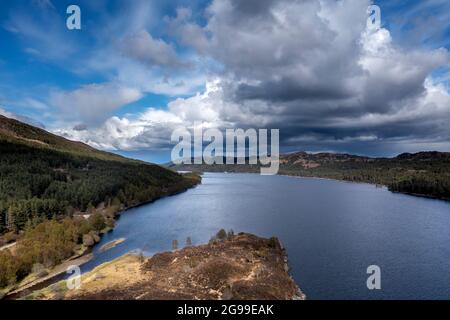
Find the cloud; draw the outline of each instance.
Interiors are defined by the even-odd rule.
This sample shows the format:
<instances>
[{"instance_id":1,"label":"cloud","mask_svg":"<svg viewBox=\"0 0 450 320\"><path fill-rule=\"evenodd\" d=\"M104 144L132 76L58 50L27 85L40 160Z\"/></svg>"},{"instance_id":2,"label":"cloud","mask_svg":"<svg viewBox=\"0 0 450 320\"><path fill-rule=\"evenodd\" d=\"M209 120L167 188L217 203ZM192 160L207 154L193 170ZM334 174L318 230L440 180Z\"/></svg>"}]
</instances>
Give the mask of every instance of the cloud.
<instances>
[{"instance_id":1,"label":"cloud","mask_svg":"<svg viewBox=\"0 0 450 320\"><path fill-rule=\"evenodd\" d=\"M73 129L75 131L82 131L87 130L87 126L84 124L78 124L74 126Z\"/></svg>"},{"instance_id":2,"label":"cloud","mask_svg":"<svg viewBox=\"0 0 450 320\"><path fill-rule=\"evenodd\" d=\"M33 48L25 48L24 51L29 54L31 55L40 56L41 54L42 53L38 50Z\"/></svg>"},{"instance_id":3,"label":"cloud","mask_svg":"<svg viewBox=\"0 0 450 320\"><path fill-rule=\"evenodd\" d=\"M25 10L22 8L16 8L12 9L4 25L6 30L17 35L24 47L24 51L35 57L48 61L56 62L67 59L78 52L79 44L74 42L73 34L67 33L65 26L65 16L56 11L55 8L50 0L34 0L31 7L27 6Z\"/></svg>"},{"instance_id":4,"label":"cloud","mask_svg":"<svg viewBox=\"0 0 450 320\"><path fill-rule=\"evenodd\" d=\"M195 75L199 84L208 79L205 91L189 97L177 98L170 102L165 110L150 108L140 114L121 118L111 116L101 125L81 131L61 129L59 132L97 147L114 150L130 150L160 148L168 148L171 130L180 126L192 126L194 121L203 121L206 126L219 128L234 127L279 128L284 148L315 150L334 150L375 154L422 147L428 142L431 146L449 149L450 96L447 88L432 75L435 70L449 64L449 51L444 48L419 48L401 47L393 39L388 28L372 31L366 28L368 0L317 0L287 1L213 0L203 12L201 24L189 8L179 8L173 17L165 17L169 33L177 37L177 43L196 53L193 57L198 73L172 74L166 79L164 73L151 73L141 65L171 68L182 63L176 52L176 48L138 27L121 35L125 56L111 59L111 65L115 65L115 80L123 86L134 88L139 92L185 93L198 87L192 85L189 76ZM94 96L110 96L112 90L83 88L82 93L66 96L81 101L69 110L78 110L80 104L87 106L82 118L102 118L92 114L91 102L107 105L98 109L108 113L130 99L90 99Z\"/></svg>"},{"instance_id":5,"label":"cloud","mask_svg":"<svg viewBox=\"0 0 450 320\"><path fill-rule=\"evenodd\" d=\"M56 91L51 93L50 102L53 106L59 110L62 118L72 120L76 120L80 119L89 124L96 124L107 118L113 111L129 103L134 102L142 98L142 93L138 90L134 88L128 87L113 83L97 84L85 85L73 91Z\"/></svg>"},{"instance_id":6,"label":"cloud","mask_svg":"<svg viewBox=\"0 0 450 320\"><path fill-rule=\"evenodd\" d=\"M41 8L48 8L55 9L55 7L52 2L51 0L33 0L32 3Z\"/></svg>"},{"instance_id":7,"label":"cloud","mask_svg":"<svg viewBox=\"0 0 450 320\"><path fill-rule=\"evenodd\" d=\"M407 141L429 137L440 139L449 137L449 130L441 125L450 118L449 94L446 89L433 81L432 72L439 67L448 65L450 55L446 49L404 49L394 44L389 31L383 28L374 32L366 29L366 10L371 1L348 0L342 1L259 1L255 4L234 0L215 0L207 10L208 20L205 26L196 25L187 11L180 11L170 22L182 42L193 46L198 52L207 54L223 65L221 86L226 99L232 99L236 108L235 112L221 113L240 126L254 124L255 117L261 120L261 124L281 128L281 133L287 144L293 138L302 136L315 137L318 146L323 145L328 148L345 141L350 148L350 141L364 137L378 137L370 140L381 145L388 140ZM196 34L202 33L201 44L189 40L190 30L195 30Z\"/></svg>"},{"instance_id":8,"label":"cloud","mask_svg":"<svg viewBox=\"0 0 450 320\"><path fill-rule=\"evenodd\" d=\"M1 106L0 107L0 115L26 123L40 128L45 129L45 125L31 118L25 116L19 115L13 112L10 112L5 109Z\"/></svg>"},{"instance_id":9,"label":"cloud","mask_svg":"<svg viewBox=\"0 0 450 320\"><path fill-rule=\"evenodd\" d=\"M16 37L23 50L30 58L27 62L34 65L28 72L32 74L39 63L45 63L45 69L50 71L46 77L49 81L36 81L34 75L25 88L12 87L5 90L11 98L18 99L11 91L17 90L20 100L24 100L29 96L37 97L55 110L52 115L44 118L53 127L63 125L73 126L77 123L86 123L91 128L108 118L114 112L126 104L137 100L147 93L172 96L190 96L205 86L206 73L200 65L196 66L191 65L191 55L178 53L174 43L164 41L159 31L159 37L152 36L151 28L159 22L157 18L158 5L147 0L115 1L113 6L101 1L87 1L79 3L83 11L83 32L68 31L65 27L65 11L61 12L53 7L51 1L36 0L31 8L27 6L13 5L7 14L8 18L4 26ZM67 89L68 84L79 83L79 88ZM90 25L95 20L95 28Z\"/></svg>"},{"instance_id":10,"label":"cloud","mask_svg":"<svg viewBox=\"0 0 450 320\"><path fill-rule=\"evenodd\" d=\"M151 116L155 113L160 122L154 122L148 119L139 118L132 120L126 118L112 117L105 121L103 125L92 130L85 130L65 129L55 130L55 133L66 137L73 140L82 141L96 148L107 150L136 150L147 149L151 145L153 149L163 148L167 147L167 135L171 135L171 121L167 122L161 121L164 114L157 114L158 112L154 110L148 112L146 116Z\"/></svg>"},{"instance_id":11,"label":"cloud","mask_svg":"<svg viewBox=\"0 0 450 320\"><path fill-rule=\"evenodd\" d=\"M448 31L450 27L450 2L443 0L431 0L423 1L409 2L406 6L392 1L383 1L381 5L383 9L383 15L390 20L389 27L394 39L402 45L409 47L415 47L424 45L428 46L444 46L448 45Z\"/></svg>"},{"instance_id":12,"label":"cloud","mask_svg":"<svg viewBox=\"0 0 450 320\"><path fill-rule=\"evenodd\" d=\"M167 149L172 131L181 126L191 126L197 121L202 121L207 125L214 127L224 125L216 108L218 107L217 103L222 101L217 94L220 94L220 89L214 81L208 87L205 93L186 98L179 98L169 103L168 110L160 110L153 108L149 108L135 117L125 117L121 118L113 116L108 119L100 126L96 128L87 130L65 129L56 130L55 133L62 135L70 139L82 141L98 148L109 150L127 150L152 149Z\"/></svg>"},{"instance_id":13,"label":"cloud","mask_svg":"<svg viewBox=\"0 0 450 320\"><path fill-rule=\"evenodd\" d=\"M26 98L23 102L22 104L27 106L37 111L41 111L41 112L49 109L48 105L38 100L31 98Z\"/></svg>"},{"instance_id":14,"label":"cloud","mask_svg":"<svg viewBox=\"0 0 450 320\"><path fill-rule=\"evenodd\" d=\"M168 27L168 32L173 36L177 37L181 44L187 46L192 47L202 53L205 53L209 46L209 40L203 28L195 23L189 22L192 17L192 12L190 8L181 7L176 9L176 17L165 17L165 21Z\"/></svg>"},{"instance_id":15,"label":"cloud","mask_svg":"<svg viewBox=\"0 0 450 320\"><path fill-rule=\"evenodd\" d=\"M152 92L150 93L172 96L186 96L194 94L198 91L203 88L207 77L201 70L188 69L184 68L176 70L172 69L169 73L166 68L152 68L148 66L127 57L115 55L112 50L108 50L98 52L87 61L84 65L87 69L94 70L102 74L107 74L112 81L119 83L125 86L136 88L144 93Z\"/></svg>"},{"instance_id":16,"label":"cloud","mask_svg":"<svg viewBox=\"0 0 450 320\"><path fill-rule=\"evenodd\" d=\"M134 34L127 37L121 41L120 46L123 53L132 58L144 64L151 66L158 66L178 68L187 66L187 64L179 59L174 48L162 40L160 39L154 39L151 34L144 30L142 30Z\"/></svg>"}]
</instances>

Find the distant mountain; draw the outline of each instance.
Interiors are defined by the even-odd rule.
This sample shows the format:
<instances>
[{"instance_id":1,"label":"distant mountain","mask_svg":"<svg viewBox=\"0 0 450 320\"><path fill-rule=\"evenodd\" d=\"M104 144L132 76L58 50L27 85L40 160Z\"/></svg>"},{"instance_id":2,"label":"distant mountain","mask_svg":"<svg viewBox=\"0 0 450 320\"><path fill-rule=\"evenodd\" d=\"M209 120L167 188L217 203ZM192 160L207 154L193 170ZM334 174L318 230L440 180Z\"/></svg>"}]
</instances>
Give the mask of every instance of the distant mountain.
<instances>
[{"instance_id":1,"label":"distant mountain","mask_svg":"<svg viewBox=\"0 0 450 320\"><path fill-rule=\"evenodd\" d=\"M347 154L325 153L314 154L303 152L297 152L280 155L280 167L279 174L295 176L329 178L333 179L377 184L387 186L391 191L450 200L450 153L430 151L431 152L405 153L393 158L374 158ZM204 172L260 172L260 165L179 165L167 164L170 168L178 170Z\"/></svg>"},{"instance_id":2,"label":"distant mountain","mask_svg":"<svg viewBox=\"0 0 450 320\"><path fill-rule=\"evenodd\" d=\"M41 129L0 115L0 236L3 232L22 230L31 220L35 224L44 219L72 214L74 212L84 212L99 205L106 206L113 204L125 208L156 199L164 195L179 192L196 184L197 180L183 176L160 166L126 158L110 153L97 150L85 144L68 140Z\"/></svg>"},{"instance_id":3,"label":"distant mountain","mask_svg":"<svg viewBox=\"0 0 450 320\"><path fill-rule=\"evenodd\" d=\"M397 159L415 161L438 161L436 160L450 161L450 153L446 152L429 151L429 152L408 153L404 153L399 155L396 157Z\"/></svg>"}]
</instances>

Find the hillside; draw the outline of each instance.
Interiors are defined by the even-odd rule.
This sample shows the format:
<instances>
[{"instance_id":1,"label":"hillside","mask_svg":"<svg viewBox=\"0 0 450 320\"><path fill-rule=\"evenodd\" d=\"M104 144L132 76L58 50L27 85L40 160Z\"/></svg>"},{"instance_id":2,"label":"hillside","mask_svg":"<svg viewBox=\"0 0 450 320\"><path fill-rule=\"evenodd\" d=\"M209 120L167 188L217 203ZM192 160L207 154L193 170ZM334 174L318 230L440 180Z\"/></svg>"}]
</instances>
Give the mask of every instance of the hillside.
<instances>
[{"instance_id":1,"label":"hillside","mask_svg":"<svg viewBox=\"0 0 450 320\"><path fill-rule=\"evenodd\" d=\"M296 176L328 178L340 180L378 184L387 186L392 191L449 200L450 198L450 153L438 152L421 152L413 154L405 153L393 158L374 158L345 154L324 153L312 154L304 152L297 152L280 155L280 165L279 174ZM170 163L168 167L179 170L203 172L259 172L259 165L182 165L176 166Z\"/></svg>"},{"instance_id":2,"label":"hillside","mask_svg":"<svg viewBox=\"0 0 450 320\"><path fill-rule=\"evenodd\" d=\"M71 141L59 136L55 135L44 130L21 122L17 120L11 119L0 115L0 140L36 148L39 148L68 153L73 155L88 156L104 160L127 161L133 161L111 153L109 153L97 150L81 142Z\"/></svg>"},{"instance_id":3,"label":"hillside","mask_svg":"<svg viewBox=\"0 0 450 320\"><path fill-rule=\"evenodd\" d=\"M221 300L276 299L286 300L306 298L289 275L286 254L276 238L266 239L243 233L238 235L228 235L223 239L217 239L206 245L194 246L171 252L159 253L150 258L134 255L127 255L101 265L82 276L81 287L77 290L68 290L65 280L30 294L25 299L114 300L151 300L164 299L187 300L206 299Z\"/></svg>"},{"instance_id":4,"label":"hillside","mask_svg":"<svg viewBox=\"0 0 450 320\"><path fill-rule=\"evenodd\" d=\"M122 204L126 207L155 199L163 195L181 191L192 185L192 181L174 172L155 165L128 159L110 153L99 151L79 142L73 142L21 122L0 116L0 233L8 229L22 229L28 221L37 218L64 215L71 211L85 211L102 203L107 204L113 202Z\"/></svg>"},{"instance_id":5,"label":"hillside","mask_svg":"<svg viewBox=\"0 0 450 320\"><path fill-rule=\"evenodd\" d=\"M113 227L116 214L121 210L186 190L200 182L200 178L193 175L183 175L159 166L129 159L109 153L96 150L84 144L71 141L26 124L0 116L0 288L14 285L29 274L36 264L40 264L49 270L71 256L82 254L89 247L99 241L100 234ZM17 244L11 249L3 250L2 246L17 239Z\"/></svg>"}]
</instances>

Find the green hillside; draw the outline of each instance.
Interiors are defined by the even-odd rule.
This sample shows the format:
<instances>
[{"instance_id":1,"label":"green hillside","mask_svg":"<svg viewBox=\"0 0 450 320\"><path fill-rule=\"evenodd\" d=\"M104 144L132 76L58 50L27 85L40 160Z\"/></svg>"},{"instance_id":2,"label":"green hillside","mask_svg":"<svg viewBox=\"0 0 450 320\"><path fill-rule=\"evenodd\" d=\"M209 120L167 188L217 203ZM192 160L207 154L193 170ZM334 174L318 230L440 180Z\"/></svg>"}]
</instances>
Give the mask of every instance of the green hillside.
<instances>
[{"instance_id":1,"label":"green hillside","mask_svg":"<svg viewBox=\"0 0 450 320\"><path fill-rule=\"evenodd\" d=\"M126 207L132 206L183 190L195 184L197 182L175 172L155 165L129 159L109 153L97 150L79 142L73 142L40 129L5 117L0 117L0 233L21 230L30 222L55 217L69 215L79 211L83 212L101 205L107 206L113 203Z\"/></svg>"}]
</instances>

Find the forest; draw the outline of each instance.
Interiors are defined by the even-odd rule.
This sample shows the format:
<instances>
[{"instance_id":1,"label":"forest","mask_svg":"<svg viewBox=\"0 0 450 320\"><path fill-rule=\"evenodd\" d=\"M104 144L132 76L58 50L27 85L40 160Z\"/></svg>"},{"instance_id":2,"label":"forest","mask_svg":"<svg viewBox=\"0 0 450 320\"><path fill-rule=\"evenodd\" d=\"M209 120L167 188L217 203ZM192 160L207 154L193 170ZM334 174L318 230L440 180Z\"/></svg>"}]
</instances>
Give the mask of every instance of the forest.
<instances>
[{"instance_id":1,"label":"forest","mask_svg":"<svg viewBox=\"0 0 450 320\"><path fill-rule=\"evenodd\" d=\"M183 190L191 186L193 182L174 172L155 165L138 162L124 162L105 160L40 148L35 148L7 141L0 141L0 233L23 230L28 222L39 221L60 216L69 216L76 212L84 212L101 204L122 203L125 208L156 199L164 195Z\"/></svg>"},{"instance_id":2,"label":"forest","mask_svg":"<svg viewBox=\"0 0 450 320\"><path fill-rule=\"evenodd\" d=\"M104 229L107 225L104 217L97 212L88 219L77 217L72 218L68 217L61 220L53 219L42 222L33 227L31 226L26 227L13 252L6 250L0 251L0 288L13 285L31 273L36 273L37 276L42 276L47 269L53 267L87 247L96 242L89 242L89 237L98 237L100 231Z\"/></svg>"}]
</instances>

